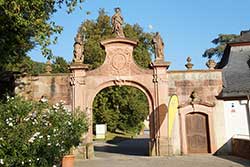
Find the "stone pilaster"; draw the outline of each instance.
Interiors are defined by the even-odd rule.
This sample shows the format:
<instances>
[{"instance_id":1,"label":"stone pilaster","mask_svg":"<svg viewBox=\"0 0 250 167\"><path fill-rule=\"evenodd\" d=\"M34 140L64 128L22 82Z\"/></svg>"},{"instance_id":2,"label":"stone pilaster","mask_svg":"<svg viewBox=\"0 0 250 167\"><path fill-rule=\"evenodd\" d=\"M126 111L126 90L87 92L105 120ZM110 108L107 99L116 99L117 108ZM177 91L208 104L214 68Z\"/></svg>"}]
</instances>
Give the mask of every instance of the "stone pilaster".
<instances>
[{"instance_id":1,"label":"stone pilaster","mask_svg":"<svg viewBox=\"0 0 250 167\"><path fill-rule=\"evenodd\" d=\"M72 111L79 109L84 112L85 112L88 119L89 123L88 131L83 140L82 145L79 149L76 154L82 154L82 156L81 157L90 159L93 158L94 154L93 149L94 151L92 140L93 142L93 136L92 131L93 133L92 126L92 112L89 112L90 109L85 106L86 102L86 83L85 79L86 77L86 73L88 69L88 65L80 63L72 63L70 66L71 76L70 80L70 84L72 88Z\"/></svg>"},{"instance_id":2,"label":"stone pilaster","mask_svg":"<svg viewBox=\"0 0 250 167\"><path fill-rule=\"evenodd\" d=\"M170 62L160 61L156 61L152 63L152 66L154 70L154 76L153 83L154 81L155 101L155 105L154 109L156 126L155 135L155 143L156 155L160 156L169 155L172 151L171 152L169 145L170 147L168 136L168 106L167 108L168 102L168 79L167 70L170 65Z\"/></svg>"},{"instance_id":3,"label":"stone pilaster","mask_svg":"<svg viewBox=\"0 0 250 167\"><path fill-rule=\"evenodd\" d=\"M76 108L78 108L83 111L87 109L85 108L87 107L83 106L84 93L85 81L86 72L88 68L88 65L80 63L74 63L70 65L71 76L70 81L70 85L71 85L73 90L72 91L72 108L73 112Z\"/></svg>"}]
</instances>

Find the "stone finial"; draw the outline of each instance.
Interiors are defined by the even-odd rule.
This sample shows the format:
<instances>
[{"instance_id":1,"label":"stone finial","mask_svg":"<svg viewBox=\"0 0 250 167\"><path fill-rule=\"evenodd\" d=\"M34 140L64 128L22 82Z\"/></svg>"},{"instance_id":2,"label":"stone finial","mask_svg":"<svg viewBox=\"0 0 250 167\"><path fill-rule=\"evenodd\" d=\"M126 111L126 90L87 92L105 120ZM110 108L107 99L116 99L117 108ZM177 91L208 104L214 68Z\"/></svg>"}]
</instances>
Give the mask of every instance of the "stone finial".
<instances>
[{"instance_id":1,"label":"stone finial","mask_svg":"<svg viewBox=\"0 0 250 167\"><path fill-rule=\"evenodd\" d=\"M122 24L123 26L123 18L121 14L121 10L119 7L114 9L115 10L115 14L112 16L111 20L113 31L112 31L116 36L116 37L120 38L118 37L124 38L125 36L124 34Z\"/></svg>"},{"instance_id":2,"label":"stone finial","mask_svg":"<svg viewBox=\"0 0 250 167\"><path fill-rule=\"evenodd\" d=\"M74 55L73 59L73 63L83 63L84 59L84 57L83 50L84 52L83 43L82 35L79 33L78 33L75 38L74 49L73 53Z\"/></svg>"},{"instance_id":3,"label":"stone finial","mask_svg":"<svg viewBox=\"0 0 250 167\"><path fill-rule=\"evenodd\" d=\"M215 66L216 66L216 62L214 60L210 59L209 59L207 63L206 62L206 66L210 69L208 70L214 70Z\"/></svg>"},{"instance_id":4,"label":"stone finial","mask_svg":"<svg viewBox=\"0 0 250 167\"><path fill-rule=\"evenodd\" d=\"M187 69L188 70L192 70L193 65L194 66L191 62L192 58L191 60L191 57L189 57L185 60L187 60L187 64L185 64L185 65Z\"/></svg>"},{"instance_id":5,"label":"stone finial","mask_svg":"<svg viewBox=\"0 0 250 167\"><path fill-rule=\"evenodd\" d=\"M51 74L52 70L52 68L50 60L49 59L46 63L45 70L47 74Z\"/></svg>"}]
</instances>

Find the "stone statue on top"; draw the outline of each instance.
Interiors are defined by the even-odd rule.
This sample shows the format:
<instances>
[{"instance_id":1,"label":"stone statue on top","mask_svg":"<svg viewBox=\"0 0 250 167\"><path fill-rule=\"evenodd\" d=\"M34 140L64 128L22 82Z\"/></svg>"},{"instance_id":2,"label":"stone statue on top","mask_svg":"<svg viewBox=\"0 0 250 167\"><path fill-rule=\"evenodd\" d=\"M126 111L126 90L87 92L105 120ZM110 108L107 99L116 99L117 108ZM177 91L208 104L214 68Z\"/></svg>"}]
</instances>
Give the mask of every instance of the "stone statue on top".
<instances>
[{"instance_id":1,"label":"stone statue on top","mask_svg":"<svg viewBox=\"0 0 250 167\"><path fill-rule=\"evenodd\" d=\"M79 32L75 38L74 49L73 53L74 55L73 59L73 63L83 63L84 59L84 57L83 50L84 52L83 44L83 40L81 35L80 34Z\"/></svg>"},{"instance_id":2,"label":"stone statue on top","mask_svg":"<svg viewBox=\"0 0 250 167\"><path fill-rule=\"evenodd\" d=\"M112 16L111 21L113 29L113 33L115 33L116 37L120 37L124 38L125 36L123 32L123 26L122 28L123 22L123 17L121 15L121 10L122 9L118 8L113 9L115 10L115 14Z\"/></svg>"},{"instance_id":3,"label":"stone statue on top","mask_svg":"<svg viewBox=\"0 0 250 167\"><path fill-rule=\"evenodd\" d=\"M154 46L155 52L155 60L158 61L164 61L164 43L159 33L160 32L156 32L155 36L153 38L152 42Z\"/></svg>"}]
</instances>

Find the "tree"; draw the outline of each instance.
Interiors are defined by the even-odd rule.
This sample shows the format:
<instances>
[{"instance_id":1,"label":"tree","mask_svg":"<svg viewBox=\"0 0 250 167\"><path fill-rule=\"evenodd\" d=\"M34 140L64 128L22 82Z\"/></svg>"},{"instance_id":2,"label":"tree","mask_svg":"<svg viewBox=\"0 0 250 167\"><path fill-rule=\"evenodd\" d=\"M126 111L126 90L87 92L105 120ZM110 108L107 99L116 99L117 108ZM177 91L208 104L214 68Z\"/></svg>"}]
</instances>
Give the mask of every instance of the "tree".
<instances>
[{"instance_id":1,"label":"tree","mask_svg":"<svg viewBox=\"0 0 250 167\"><path fill-rule=\"evenodd\" d=\"M239 35L233 34L219 34L217 38L213 39L212 42L213 44L217 45L216 47L207 49L203 54L203 57L212 58L214 56L218 56L216 57L221 58L222 56L227 43L229 42L233 42L235 39L239 37Z\"/></svg>"},{"instance_id":2,"label":"tree","mask_svg":"<svg viewBox=\"0 0 250 167\"><path fill-rule=\"evenodd\" d=\"M52 69L52 73L69 73L68 64L64 58L62 57L56 57L54 61L53 60Z\"/></svg>"},{"instance_id":3,"label":"tree","mask_svg":"<svg viewBox=\"0 0 250 167\"><path fill-rule=\"evenodd\" d=\"M20 57L20 61L13 64L9 62L10 63L5 64L5 70L8 71L16 72L21 73L25 73L33 75L37 75L45 72L45 64L41 62L37 62L32 60L30 57L26 56L21 58Z\"/></svg>"},{"instance_id":4,"label":"tree","mask_svg":"<svg viewBox=\"0 0 250 167\"><path fill-rule=\"evenodd\" d=\"M152 46L153 33L147 33L143 32L143 29L137 24L133 25L126 24L124 28L125 36L128 38L138 41L138 45L137 46L134 50L134 52L133 54L135 62L140 66L146 68L148 68L151 61L151 57L153 53L154 48Z\"/></svg>"},{"instance_id":5,"label":"tree","mask_svg":"<svg viewBox=\"0 0 250 167\"><path fill-rule=\"evenodd\" d=\"M48 57L52 57L52 51L48 47L50 44L55 43L57 39L56 35L62 31L62 27L55 24L55 22L51 21L51 17L61 6L66 4L69 13L73 11L77 4L83 2L83 0L22 0L0 0L0 37L1 35L0 44L0 70L5 71L6 65L15 63L20 61L24 57L25 57L27 52L34 48L36 46L40 44L43 55Z\"/></svg>"},{"instance_id":6,"label":"tree","mask_svg":"<svg viewBox=\"0 0 250 167\"><path fill-rule=\"evenodd\" d=\"M83 22L79 29L79 31L84 38L84 63L89 64L91 69L99 67L103 62L105 58L105 51L101 47L99 42L106 39L113 37L111 24L110 23L110 17L106 14L104 9L99 10L99 15L96 21L94 20L87 20ZM153 33L145 33L141 27L137 24L133 25L125 24L124 29L125 36L130 39L138 41L138 46L134 50L134 54L133 52L135 62L141 67L148 68L151 61L151 57L153 49L151 42L153 37Z\"/></svg>"},{"instance_id":7,"label":"tree","mask_svg":"<svg viewBox=\"0 0 250 167\"><path fill-rule=\"evenodd\" d=\"M113 132L118 129L126 132L130 132L137 133L141 130L142 126L142 122L146 119L149 110L148 105L147 99L143 92L142 92L136 88L127 86L119 87L118 85L113 87L109 87L101 91L95 98L93 106L94 120L94 124L103 123L107 124L108 130Z\"/></svg>"},{"instance_id":8,"label":"tree","mask_svg":"<svg viewBox=\"0 0 250 167\"><path fill-rule=\"evenodd\" d=\"M9 71L21 73L26 73L32 75L38 75L44 73L45 73L45 69L46 65L45 63L33 61L30 57L26 56L21 59L20 62L14 64L10 63L6 64L5 67L6 70ZM69 73L68 64L64 58L62 57L57 56L52 62L52 73Z\"/></svg>"}]
</instances>

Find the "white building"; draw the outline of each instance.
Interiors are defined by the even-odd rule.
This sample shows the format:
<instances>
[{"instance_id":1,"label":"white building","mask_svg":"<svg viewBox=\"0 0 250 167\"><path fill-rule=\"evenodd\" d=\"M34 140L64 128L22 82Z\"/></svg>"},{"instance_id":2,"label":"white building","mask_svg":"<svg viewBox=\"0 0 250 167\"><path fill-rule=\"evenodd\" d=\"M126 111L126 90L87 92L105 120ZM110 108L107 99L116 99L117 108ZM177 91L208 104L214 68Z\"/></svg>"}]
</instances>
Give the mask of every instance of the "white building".
<instances>
[{"instance_id":1,"label":"white building","mask_svg":"<svg viewBox=\"0 0 250 167\"><path fill-rule=\"evenodd\" d=\"M231 139L235 137L245 138L249 138L250 132L250 114L249 109L250 87L250 31L242 31L240 37L233 42L227 44L224 54L221 60L217 65L217 68L222 69L223 83L223 89L219 98L223 100L224 102L225 134L226 141L228 141L219 151L224 152L231 152Z\"/></svg>"}]
</instances>

